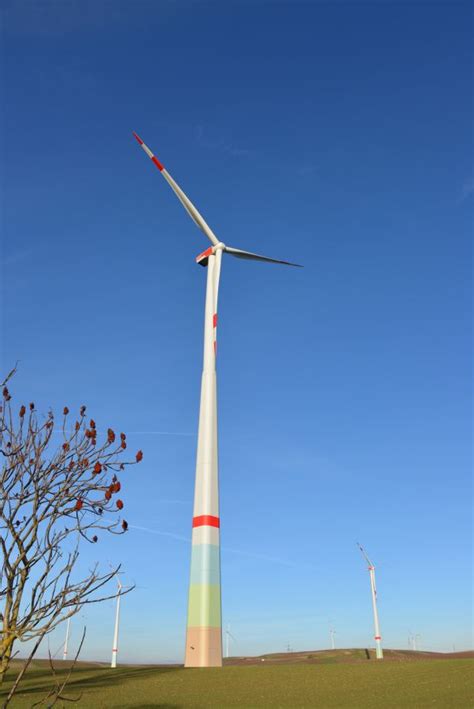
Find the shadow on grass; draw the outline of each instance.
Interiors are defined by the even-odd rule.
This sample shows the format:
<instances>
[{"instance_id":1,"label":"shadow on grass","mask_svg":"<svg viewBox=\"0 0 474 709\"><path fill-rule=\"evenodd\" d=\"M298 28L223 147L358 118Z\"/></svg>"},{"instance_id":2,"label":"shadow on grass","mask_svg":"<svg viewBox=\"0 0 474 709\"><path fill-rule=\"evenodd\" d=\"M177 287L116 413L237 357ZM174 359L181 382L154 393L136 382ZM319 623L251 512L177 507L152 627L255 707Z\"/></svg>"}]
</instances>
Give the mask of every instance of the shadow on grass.
<instances>
[{"instance_id":1,"label":"shadow on grass","mask_svg":"<svg viewBox=\"0 0 474 709\"><path fill-rule=\"evenodd\" d=\"M90 674L91 669L84 670L88 675L84 677L80 671L73 673L65 689L65 695L74 694L78 691L82 692L88 689L95 689L115 687L131 679L142 679L154 675L176 671L183 668L178 667L151 667L119 669L112 670L108 668L98 668L92 671L97 674ZM18 694L23 696L36 693L47 692L52 683L48 681L51 677L45 671L34 672L28 675L25 682L21 684L18 690ZM137 709L144 709L150 707L157 709L179 709L178 705L162 704L135 704L127 706ZM0 698L8 693L10 687L4 687L0 692ZM34 683L35 680L40 679L41 675L41 683ZM124 705L117 705L124 709ZM57 678L61 677L60 671Z\"/></svg>"},{"instance_id":2,"label":"shadow on grass","mask_svg":"<svg viewBox=\"0 0 474 709\"><path fill-rule=\"evenodd\" d=\"M121 704L110 708L113 709L183 709L183 705L171 704L167 703L163 704L164 703L156 704L148 703L146 704L129 704L125 705Z\"/></svg>"}]
</instances>

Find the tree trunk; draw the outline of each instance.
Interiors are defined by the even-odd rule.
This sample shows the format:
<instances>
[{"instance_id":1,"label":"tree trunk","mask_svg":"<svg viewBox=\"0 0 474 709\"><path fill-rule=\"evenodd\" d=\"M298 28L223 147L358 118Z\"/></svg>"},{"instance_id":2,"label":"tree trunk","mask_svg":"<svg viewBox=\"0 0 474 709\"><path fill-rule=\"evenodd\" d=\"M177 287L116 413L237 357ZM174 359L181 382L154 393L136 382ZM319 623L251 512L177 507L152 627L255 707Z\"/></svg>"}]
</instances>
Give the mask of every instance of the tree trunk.
<instances>
[{"instance_id":1,"label":"tree trunk","mask_svg":"<svg viewBox=\"0 0 474 709\"><path fill-rule=\"evenodd\" d=\"M0 648L0 684L2 684L7 670L9 666L11 660L14 642L14 637L4 632L4 637L1 643Z\"/></svg>"}]
</instances>

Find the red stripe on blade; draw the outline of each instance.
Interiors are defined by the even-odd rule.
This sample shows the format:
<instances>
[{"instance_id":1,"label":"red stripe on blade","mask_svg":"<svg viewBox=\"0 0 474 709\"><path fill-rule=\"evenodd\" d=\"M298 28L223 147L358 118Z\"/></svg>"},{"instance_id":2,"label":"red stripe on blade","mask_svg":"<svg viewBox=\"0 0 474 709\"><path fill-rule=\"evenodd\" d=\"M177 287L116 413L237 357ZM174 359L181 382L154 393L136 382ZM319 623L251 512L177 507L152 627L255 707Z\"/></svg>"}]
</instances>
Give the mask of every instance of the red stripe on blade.
<instances>
[{"instance_id":1,"label":"red stripe on blade","mask_svg":"<svg viewBox=\"0 0 474 709\"><path fill-rule=\"evenodd\" d=\"M193 518L193 528L203 526L210 526L220 528L220 521L218 517L209 515L201 515Z\"/></svg>"},{"instance_id":2,"label":"red stripe on blade","mask_svg":"<svg viewBox=\"0 0 474 709\"><path fill-rule=\"evenodd\" d=\"M161 172L164 168L164 167L156 157L157 156L153 156L151 159L153 163L157 166L157 167Z\"/></svg>"}]
</instances>

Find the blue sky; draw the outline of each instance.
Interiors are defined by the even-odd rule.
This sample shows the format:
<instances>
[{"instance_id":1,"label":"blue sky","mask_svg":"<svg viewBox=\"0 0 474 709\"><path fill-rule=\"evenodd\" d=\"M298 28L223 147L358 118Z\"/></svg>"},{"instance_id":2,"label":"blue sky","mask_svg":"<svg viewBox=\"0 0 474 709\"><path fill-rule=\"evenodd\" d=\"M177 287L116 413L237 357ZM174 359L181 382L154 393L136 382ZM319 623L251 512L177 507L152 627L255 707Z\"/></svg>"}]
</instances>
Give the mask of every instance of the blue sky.
<instances>
[{"instance_id":1,"label":"blue sky","mask_svg":"<svg viewBox=\"0 0 474 709\"><path fill-rule=\"evenodd\" d=\"M328 647L331 623L339 646L368 646L373 636L368 575L354 542L361 540L376 563L382 631L386 647L406 647L409 632L420 634L422 648L439 650L470 648L470 346L471 236L474 177L472 163L472 48L470 3L103 2L6 2L3 10L2 228L2 370L20 360L14 398L36 401L39 409L87 406L99 424L127 431L131 448L143 448L145 461L122 481L130 533L93 547L104 563L120 561L137 588L123 603L121 660L179 660L183 657L201 360L205 272L193 260L207 243L130 135L135 129L157 154L223 241L234 246L305 264L302 271L224 259L219 314L219 399L223 620L231 626L236 654ZM85 658L108 659L112 640L113 604L88 610ZM79 621L73 624L73 640L79 636ZM60 646L62 631L50 641Z\"/></svg>"}]
</instances>

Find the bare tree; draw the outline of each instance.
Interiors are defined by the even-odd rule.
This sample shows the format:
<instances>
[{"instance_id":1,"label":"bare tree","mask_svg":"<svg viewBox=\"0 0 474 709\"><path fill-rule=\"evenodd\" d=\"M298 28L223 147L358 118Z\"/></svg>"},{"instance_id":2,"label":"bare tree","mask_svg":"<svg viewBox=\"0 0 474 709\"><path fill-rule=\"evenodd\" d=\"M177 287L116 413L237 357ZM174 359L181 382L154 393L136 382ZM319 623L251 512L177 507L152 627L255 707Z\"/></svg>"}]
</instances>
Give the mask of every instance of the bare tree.
<instances>
[{"instance_id":1,"label":"bare tree","mask_svg":"<svg viewBox=\"0 0 474 709\"><path fill-rule=\"evenodd\" d=\"M3 402L0 408L0 452L3 458L3 465L0 475L0 548L2 556L0 571L0 624L3 628L0 643L0 683L8 669L16 641L34 641L35 652L43 638L66 619L79 611L84 605L115 597L116 593L106 594L104 587L120 567L102 573L96 563L83 578L78 572L79 542L96 544L103 533L124 534L129 526L120 515L124 505L119 495L122 486L119 475L130 465L140 462L144 456L141 451L136 452L135 461L123 462L122 457L127 446L125 433L116 436L111 427L100 433L94 420L86 420L86 407L82 406L76 419L65 406L59 425L52 411L43 417L38 414L34 404L14 406L7 385L14 369L2 384Z\"/></svg>"}]
</instances>

